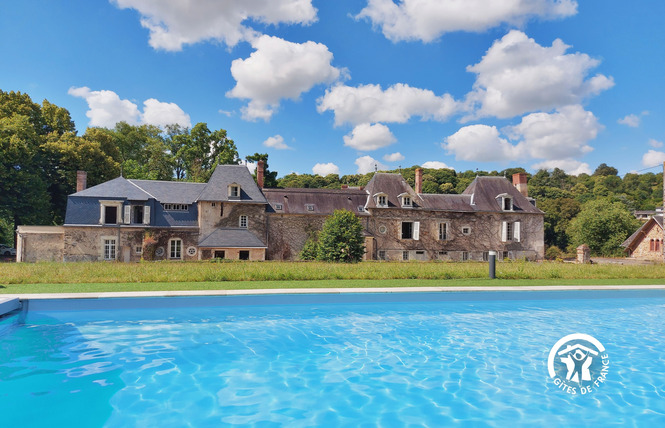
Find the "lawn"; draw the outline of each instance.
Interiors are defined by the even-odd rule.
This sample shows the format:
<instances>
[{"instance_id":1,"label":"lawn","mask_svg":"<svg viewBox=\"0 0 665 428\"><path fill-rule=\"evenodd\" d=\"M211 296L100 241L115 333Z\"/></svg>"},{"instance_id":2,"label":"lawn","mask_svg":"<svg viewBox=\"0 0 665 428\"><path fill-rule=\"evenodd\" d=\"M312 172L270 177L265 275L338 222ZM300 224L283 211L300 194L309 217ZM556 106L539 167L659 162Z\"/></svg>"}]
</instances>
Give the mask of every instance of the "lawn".
<instances>
[{"instance_id":1,"label":"lawn","mask_svg":"<svg viewBox=\"0 0 665 428\"><path fill-rule=\"evenodd\" d=\"M659 264L637 266L614 264L583 265L548 262L537 263L517 261L497 263L497 280L488 279L488 263L404 262L366 262L354 264L308 262L147 262L134 264L114 263L0 263L0 293L34 293L181 290L210 290L282 288L320 288L444 286L608 285L647 284L665 284L665 265Z\"/></svg>"}]
</instances>

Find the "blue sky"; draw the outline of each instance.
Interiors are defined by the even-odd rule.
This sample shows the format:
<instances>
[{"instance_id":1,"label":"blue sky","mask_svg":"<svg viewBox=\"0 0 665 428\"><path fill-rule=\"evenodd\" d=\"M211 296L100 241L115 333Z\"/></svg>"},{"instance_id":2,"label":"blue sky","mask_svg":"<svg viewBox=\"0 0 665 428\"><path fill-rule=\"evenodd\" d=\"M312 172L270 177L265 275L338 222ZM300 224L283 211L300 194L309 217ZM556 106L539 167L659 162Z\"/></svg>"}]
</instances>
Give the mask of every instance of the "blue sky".
<instances>
[{"instance_id":1,"label":"blue sky","mask_svg":"<svg viewBox=\"0 0 665 428\"><path fill-rule=\"evenodd\" d=\"M458 170L499 170L520 165L530 170L559 167L570 173L592 172L602 162L618 167L620 175L659 165L665 160L665 25L665 3L661 1L487 0L333 0L197 0L24 0L0 3L0 89L27 92L37 102L46 99L69 110L81 135L89 125L113 127L115 122L192 125L205 121L211 129L224 128L237 144L241 157L258 152L269 153L270 167L282 176L291 172L348 174L401 166L449 167Z\"/></svg>"}]
</instances>

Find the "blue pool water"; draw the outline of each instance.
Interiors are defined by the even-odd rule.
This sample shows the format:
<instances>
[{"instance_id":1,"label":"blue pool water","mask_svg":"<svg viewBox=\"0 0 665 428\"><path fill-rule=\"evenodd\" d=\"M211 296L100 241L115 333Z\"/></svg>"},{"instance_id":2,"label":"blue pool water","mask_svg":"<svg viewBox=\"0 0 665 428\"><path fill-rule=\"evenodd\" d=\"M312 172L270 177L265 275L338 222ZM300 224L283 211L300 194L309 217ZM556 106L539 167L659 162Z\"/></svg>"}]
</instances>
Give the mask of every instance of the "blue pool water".
<instances>
[{"instance_id":1,"label":"blue pool water","mask_svg":"<svg viewBox=\"0 0 665 428\"><path fill-rule=\"evenodd\" d=\"M579 291L559 292L419 293L76 300L72 301L30 301L22 309L0 319L0 426L130 427L305 426L488 426L590 426L594 425L663 426L665 419L665 291ZM578 332L588 334L601 341L612 360L605 385L586 395L571 395L559 389L548 375L547 362L550 349L563 336Z\"/></svg>"}]
</instances>

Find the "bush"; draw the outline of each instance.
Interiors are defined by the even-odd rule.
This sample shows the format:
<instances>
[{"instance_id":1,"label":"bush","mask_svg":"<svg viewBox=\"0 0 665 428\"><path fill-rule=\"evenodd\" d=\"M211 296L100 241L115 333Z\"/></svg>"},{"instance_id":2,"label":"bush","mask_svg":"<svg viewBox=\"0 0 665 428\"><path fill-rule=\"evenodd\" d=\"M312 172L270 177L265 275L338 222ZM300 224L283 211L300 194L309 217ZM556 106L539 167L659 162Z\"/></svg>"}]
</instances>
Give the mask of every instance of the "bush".
<instances>
[{"instance_id":1,"label":"bush","mask_svg":"<svg viewBox=\"0 0 665 428\"><path fill-rule=\"evenodd\" d=\"M554 260L563 258L563 254L564 255L562 250L556 246L551 246L549 247L548 247L545 253L545 258L549 260Z\"/></svg>"},{"instance_id":2,"label":"bush","mask_svg":"<svg viewBox=\"0 0 665 428\"><path fill-rule=\"evenodd\" d=\"M319 235L311 235L299 255L300 260L313 260L351 263L360 261L364 254L364 240L362 234L362 226L359 220L352 212L345 210L336 210L333 215L327 218Z\"/></svg>"}]
</instances>

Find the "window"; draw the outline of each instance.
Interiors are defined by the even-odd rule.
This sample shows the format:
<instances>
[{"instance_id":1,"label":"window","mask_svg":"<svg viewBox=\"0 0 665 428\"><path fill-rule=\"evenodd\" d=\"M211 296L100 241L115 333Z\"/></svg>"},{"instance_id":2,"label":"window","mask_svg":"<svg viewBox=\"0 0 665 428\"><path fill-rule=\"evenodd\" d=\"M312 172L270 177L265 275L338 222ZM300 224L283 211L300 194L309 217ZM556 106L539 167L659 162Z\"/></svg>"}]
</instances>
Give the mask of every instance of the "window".
<instances>
[{"instance_id":1,"label":"window","mask_svg":"<svg viewBox=\"0 0 665 428\"><path fill-rule=\"evenodd\" d=\"M165 211L179 211L184 212L188 211L188 205L186 204L165 203L164 203L163 202L162 206Z\"/></svg>"},{"instance_id":2,"label":"window","mask_svg":"<svg viewBox=\"0 0 665 428\"><path fill-rule=\"evenodd\" d=\"M468 261L469 259L469 253L467 251L463 251L462 254L462 261Z\"/></svg>"},{"instance_id":3,"label":"window","mask_svg":"<svg viewBox=\"0 0 665 428\"><path fill-rule=\"evenodd\" d=\"M410 239L419 240L419 222L402 222L401 239Z\"/></svg>"},{"instance_id":4,"label":"window","mask_svg":"<svg viewBox=\"0 0 665 428\"><path fill-rule=\"evenodd\" d=\"M377 205L380 207L385 207L388 205L387 202L387 196L385 195L379 195L377 198Z\"/></svg>"},{"instance_id":5,"label":"window","mask_svg":"<svg viewBox=\"0 0 665 428\"><path fill-rule=\"evenodd\" d=\"M357 209L358 209L358 212L364 212L365 210L364 211L364 207L363 205L359 205Z\"/></svg>"},{"instance_id":6,"label":"window","mask_svg":"<svg viewBox=\"0 0 665 428\"><path fill-rule=\"evenodd\" d=\"M233 184L229 186L229 198L232 199L240 199L240 186L236 184Z\"/></svg>"},{"instance_id":7,"label":"window","mask_svg":"<svg viewBox=\"0 0 665 428\"><path fill-rule=\"evenodd\" d=\"M439 223L439 230L438 232L439 236L439 240L448 240L449 236L448 235L448 227L449 229L448 223Z\"/></svg>"},{"instance_id":8,"label":"window","mask_svg":"<svg viewBox=\"0 0 665 428\"><path fill-rule=\"evenodd\" d=\"M212 202L211 205L213 208L216 207L216 202Z\"/></svg>"},{"instance_id":9,"label":"window","mask_svg":"<svg viewBox=\"0 0 665 428\"><path fill-rule=\"evenodd\" d=\"M192 257L196 255L197 251L197 248L193 246L191 246L187 248L187 252L188 256Z\"/></svg>"},{"instance_id":10,"label":"window","mask_svg":"<svg viewBox=\"0 0 665 428\"><path fill-rule=\"evenodd\" d=\"M104 244L103 253L104 260L116 260L116 239L114 238L107 238L103 240Z\"/></svg>"},{"instance_id":11,"label":"window","mask_svg":"<svg viewBox=\"0 0 665 428\"><path fill-rule=\"evenodd\" d=\"M412 207L412 202L411 197L407 196L404 196L402 199L402 206L405 207Z\"/></svg>"},{"instance_id":12,"label":"window","mask_svg":"<svg viewBox=\"0 0 665 428\"><path fill-rule=\"evenodd\" d=\"M381 260L386 260L386 251L384 250L379 250L378 253L378 259Z\"/></svg>"},{"instance_id":13,"label":"window","mask_svg":"<svg viewBox=\"0 0 665 428\"><path fill-rule=\"evenodd\" d=\"M660 252L658 251L660 251L661 243L659 239L651 239L650 242L650 251Z\"/></svg>"},{"instance_id":14,"label":"window","mask_svg":"<svg viewBox=\"0 0 665 428\"><path fill-rule=\"evenodd\" d=\"M661 247L661 240L657 239L656 238L655 245L655 251L658 252L660 251Z\"/></svg>"},{"instance_id":15,"label":"window","mask_svg":"<svg viewBox=\"0 0 665 428\"><path fill-rule=\"evenodd\" d=\"M489 261L489 252L485 251L484 253L483 251L483 261Z\"/></svg>"},{"instance_id":16,"label":"window","mask_svg":"<svg viewBox=\"0 0 665 428\"><path fill-rule=\"evenodd\" d=\"M507 251L503 251L502 254L502 259L509 259L509 252Z\"/></svg>"},{"instance_id":17,"label":"window","mask_svg":"<svg viewBox=\"0 0 665 428\"><path fill-rule=\"evenodd\" d=\"M506 211L512 211L513 209L512 198L508 197L504 197L503 200L503 210Z\"/></svg>"},{"instance_id":18,"label":"window","mask_svg":"<svg viewBox=\"0 0 665 428\"><path fill-rule=\"evenodd\" d=\"M380 225L378 229L379 231L379 233L384 234L387 232L387 227L384 225Z\"/></svg>"},{"instance_id":19,"label":"window","mask_svg":"<svg viewBox=\"0 0 665 428\"><path fill-rule=\"evenodd\" d=\"M283 210L283 204L281 203L276 203L275 206L275 210Z\"/></svg>"},{"instance_id":20,"label":"window","mask_svg":"<svg viewBox=\"0 0 665 428\"><path fill-rule=\"evenodd\" d=\"M143 251L142 246L138 245L136 246L135 247L135 253L139 255L142 254Z\"/></svg>"},{"instance_id":21,"label":"window","mask_svg":"<svg viewBox=\"0 0 665 428\"><path fill-rule=\"evenodd\" d=\"M403 252L402 256L403 260L408 261L409 259L409 251L403 251Z\"/></svg>"},{"instance_id":22,"label":"window","mask_svg":"<svg viewBox=\"0 0 665 428\"><path fill-rule=\"evenodd\" d=\"M169 242L169 258L172 259L181 259L182 257L182 240L180 239L171 239Z\"/></svg>"},{"instance_id":23,"label":"window","mask_svg":"<svg viewBox=\"0 0 665 428\"><path fill-rule=\"evenodd\" d=\"M118 216L117 218L118 207L116 206L105 206L104 209L104 223L107 224L117 224L117 222Z\"/></svg>"},{"instance_id":24,"label":"window","mask_svg":"<svg viewBox=\"0 0 665 428\"><path fill-rule=\"evenodd\" d=\"M468 226L463 226L461 230L463 235L467 236L471 234L471 228Z\"/></svg>"},{"instance_id":25,"label":"window","mask_svg":"<svg viewBox=\"0 0 665 428\"><path fill-rule=\"evenodd\" d=\"M513 241L520 242L521 237L520 234L520 222L508 222L504 221L502 224L501 238L502 242L508 242Z\"/></svg>"},{"instance_id":26,"label":"window","mask_svg":"<svg viewBox=\"0 0 665 428\"><path fill-rule=\"evenodd\" d=\"M250 253L248 250L243 250L239 251L239 260L249 260L250 256L249 257Z\"/></svg>"},{"instance_id":27,"label":"window","mask_svg":"<svg viewBox=\"0 0 665 428\"><path fill-rule=\"evenodd\" d=\"M239 220L239 227L242 228L247 228L248 226L248 219L247 215L240 215Z\"/></svg>"},{"instance_id":28,"label":"window","mask_svg":"<svg viewBox=\"0 0 665 428\"><path fill-rule=\"evenodd\" d=\"M309 211L314 211L314 204L305 204L306 210Z\"/></svg>"},{"instance_id":29,"label":"window","mask_svg":"<svg viewBox=\"0 0 665 428\"><path fill-rule=\"evenodd\" d=\"M214 258L217 259L225 259L225 251L223 250L215 250L214 253Z\"/></svg>"},{"instance_id":30,"label":"window","mask_svg":"<svg viewBox=\"0 0 665 428\"><path fill-rule=\"evenodd\" d=\"M144 223L144 206L142 205L137 205L133 206L133 223Z\"/></svg>"},{"instance_id":31,"label":"window","mask_svg":"<svg viewBox=\"0 0 665 428\"><path fill-rule=\"evenodd\" d=\"M122 222L122 218L121 217L122 213L121 208L123 204L123 201L119 201L101 200L100 203L100 224L118 224Z\"/></svg>"}]
</instances>

